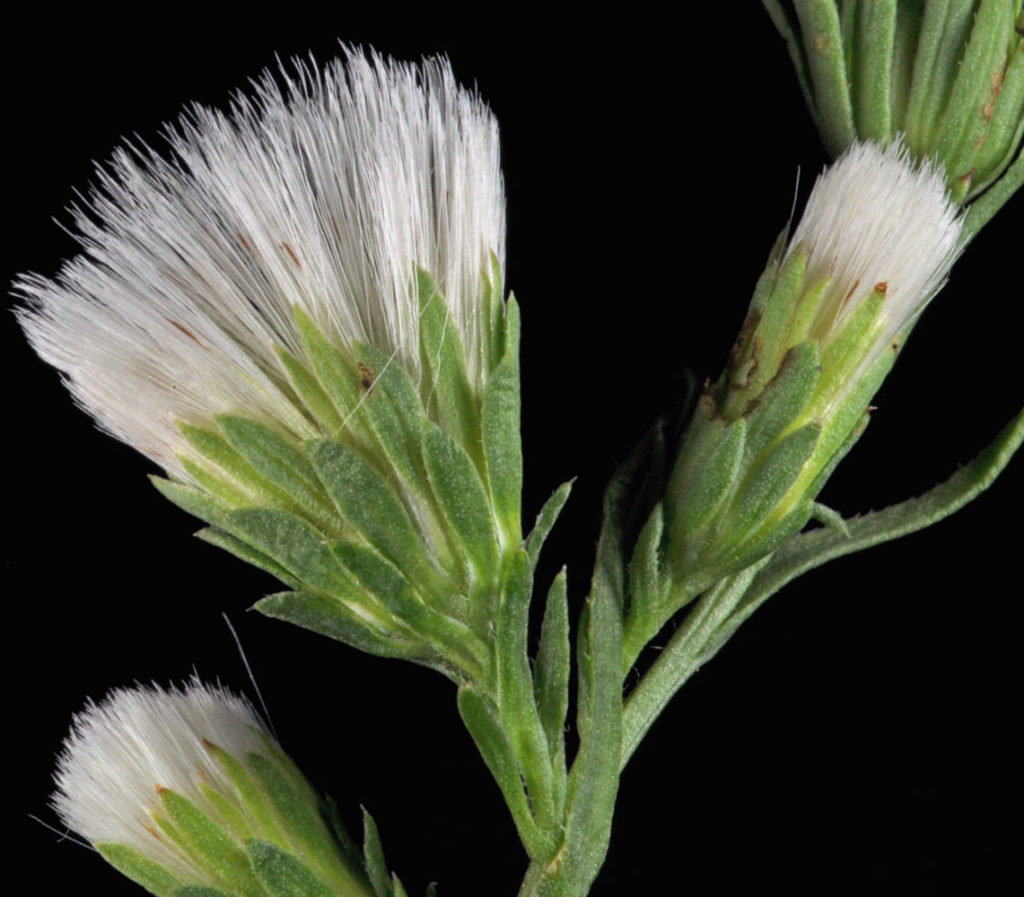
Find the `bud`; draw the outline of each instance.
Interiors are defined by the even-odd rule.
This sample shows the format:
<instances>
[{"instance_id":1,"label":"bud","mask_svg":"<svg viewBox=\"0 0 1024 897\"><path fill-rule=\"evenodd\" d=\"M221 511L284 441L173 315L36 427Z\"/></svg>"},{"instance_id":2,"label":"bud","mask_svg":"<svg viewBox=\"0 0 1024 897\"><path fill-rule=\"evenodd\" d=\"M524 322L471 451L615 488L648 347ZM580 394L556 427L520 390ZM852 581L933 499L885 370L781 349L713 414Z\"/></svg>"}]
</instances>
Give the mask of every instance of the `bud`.
<instances>
[{"instance_id":1,"label":"bud","mask_svg":"<svg viewBox=\"0 0 1024 897\"><path fill-rule=\"evenodd\" d=\"M136 146L118 152L74 221L85 251L51 279L30 274L17 281L21 322L35 350L60 370L75 399L105 430L147 454L168 473L157 485L169 498L211 525L202 536L276 575L293 590L261 601L259 609L382 655L405 657L436 666L460 679L479 678L487 665L502 553L521 545L518 338L517 306L502 299L504 204L496 120L478 97L459 88L446 61L406 65L351 53L322 72L299 64L294 78L263 76L254 99L236 97L229 115L197 107L168 132L173 161Z\"/></svg>"},{"instance_id":2,"label":"bud","mask_svg":"<svg viewBox=\"0 0 1024 897\"><path fill-rule=\"evenodd\" d=\"M221 688L204 685L195 680L180 690L154 686L115 690L77 715L59 758L53 806L65 825L89 841L117 869L158 897L204 893L233 897L277 897L282 893L333 894L342 897L368 897L373 894L358 861L347 854L325 821L323 803L288 757L270 737L247 702Z\"/></svg>"},{"instance_id":3,"label":"bud","mask_svg":"<svg viewBox=\"0 0 1024 897\"><path fill-rule=\"evenodd\" d=\"M835 157L857 140L875 140L886 144L900 136L916 159L935 157L945 169L946 183L955 202L968 202L996 181L1017 156L1024 130L1024 31L1020 0L982 0L953 4L935 3L915 4L871 2L838 4L833 0L803 0L794 4L795 18L785 12L781 4L766 1L769 12L787 42L807 100L828 151Z\"/></svg>"},{"instance_id":4,"label":"bud","mask_svg":"<svg viewBox=\"0 0 1024 897\"><path fill-rule=\"evenodd\" d=\"M811 515L813 501L828 476L865 427L871 398L892 366L901 343L924 306L944 282L959 248L960 218L945 190L942 174L928 162L914 163L898 142L884 150L874 143L857 143L819 177L786 250L775 254L759 284L728 368L715 386L707 388L696 409L667 490L668 554L676 579L712 581L753 563L803 527Z\"/></svg>"}]
</instances>

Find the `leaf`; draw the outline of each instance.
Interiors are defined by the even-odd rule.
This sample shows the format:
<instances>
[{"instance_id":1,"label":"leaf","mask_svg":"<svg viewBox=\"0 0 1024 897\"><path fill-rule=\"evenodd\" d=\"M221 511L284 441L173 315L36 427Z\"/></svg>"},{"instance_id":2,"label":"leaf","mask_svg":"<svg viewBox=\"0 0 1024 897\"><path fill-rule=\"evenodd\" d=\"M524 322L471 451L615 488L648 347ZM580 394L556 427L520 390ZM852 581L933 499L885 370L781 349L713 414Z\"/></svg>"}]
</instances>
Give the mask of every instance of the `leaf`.
<instances>
[{"instance_id":1,"label":"leaf","mask_svg":"<svg viewBox=\"0 0 1024 897\"><path fill-rule=\"evenodd\" d=\"M896 32L897 0L873 0L869 3L856 5L855 11L856 21L852 52L848 56L852 70L851 89L858 139L888 143L893 135L892 97L893 85L894 46Z\"/></svg>"},{"instance_id":2,"label":"leaf","mask_svg":"<svg viewBox=\"0 0 1024 897\"><path fill-rule=\"evenodd\" d=\"M303 362L281 347L275 347L275 352L288 377L289 381L299 398L319 424L322 430L328 433L336 433L340 431L343 421L329 395L325 391L316 377Z\"/></svg>"},{"instance_id":3,"label":"leaf","mask_svg":"<svg viewBox=\"0 0 1024 897\"><path fill-rule=\"evenodd\" d=\"M783 499L804 472L804 466L813 453L821 432L817 423L811 423L789 434L776 446L762 463L756 467L739 489L735 520L726 531L727 537L739 544L768 531L781 520L790 509L783 505Z\"/></svg>"},{"instance_id":4,"label":"leaf","mask_svg":"<svg viewBox=\"0 0 1024 897\"><path fill-rule=\"evenodd\" d=\"M496 633L499 711L502 726L508 737L526 783L539 827L543 830L553 822L552 777L549 749L535 699L527 646L532 577L525 551L520 549L508 559L502 586Z\"/></svg>"},{"instance_id":5,"label":"leaf","mask_svg":"<svg viewBox=\"0 0 1024 897\"><path fill-rule=\"evenodd\" d=\"M366 872L377 897L391 897L391 876L385 860L383 848L377 827L372 817L365 808L362 808L364 832L364 840L363 853Z\"/></svg>"},{"instance_id":6,"label":"leaf","mask_svg":"<svg viewBox=\"0 0 1024 897\"><path fill-rule=\"evenodd\" d=\"M427 604L400 570L371 549L344 542L336 542L331 544L331 551L363 588L374 595L378 601L409 629L438 647L443 654L472 675L480 675L490 651L465 624L436 610Z\"/></svg>"},{"instance_id":7,"label":"leaf","mask_svg":"<svg viewBox=\"0 0 1024 897\"><path fill-rule=\"evenodd\" d=\"M435 585L438 579L422 549L422 538L414 527L404 506L380 472L355 449L329 439L316 439L306 443L306 451L319 478L339 513L373 546L401 569L407 570L420 581Z\"/></svg>"},{"instance_id":8,"label":"leaf","mask_svg":"<svg viewBox=\"0 0 1024 897\"><path fill-rule=\"evenodd\" d=\"M488 485L495 513L503 525L505 532L518 540L521 525L522 467L523 463L520 427L519 311L515 300L510 298L506 307L506 341L504 357L488 377L482 400L481 421L482 444Z\"/></svg>"},{"instance_id":9,"label":"leaf","mask_svg":"<svg viewBox=\"0 0 1024 897\"><path fill-rule=\"evenodd\" d=\"M586 693L586 724L579 726L581 744L569 777L564 850L565 859L559 878L565 893L585 894L601 866L607 850L618 783L621 745L622 693L622 621L619 601L607 579L596 573L580 629L586 628L586 638L581 637L578 655L581 694Z\"/></svg>"},{"instance_id":10,"label":"leaf","mask_svg":"<svg viewBox=\"0 0 1024 897\"><path fill-rule=\"evenodd\" d=\"M479 427L477 402L467 377L465 357L460 334L446 302L431 275L423 269L417 269L417 289L420 311L419 323L420 357L425 374L424 381L428 393L425 397L425 404L445 429L458 436L458 440L467 451L477 452L479 444Z\"/></svg>"},{"instance_id":11,"label":"leaf","mask_svg":"<svg viewBox=\"0 0 1024 897\"><path fill-rule=\"evenodd\" d=\"M311 593L299 591L278 593L264 597L252 607L266 616L285 621L329 637L376 656L410 659L425 659L435 656L433 652L420 643L382 632L363 616L356 613L337 601Z\"/></svg>"},{"instance_id":12,"label":"leaf","mask_svg":"<svg viewBox=\"0 0 1024 897\"><path fill-rule=\"evenodd\" d=\"M485 582L492 581L499 566L498 547L500 543L485 490L477 470L469 456L447 432L428 420L424 425L424 455L431 484L445 518L469 560L473 563L479 578Z\"/></svg>"},{"instance_id":13,"label":"leaf","mask_svg":"<svg viewBox=\"0 0 1024 897\"><path fill-rule=\"evenodd\" d=\"M289 497L293 503L311 515L319 523L337 529L332 507L309 460L302 451L271 427L251 419L227 414L217 416L217 424L231 447L235 450L274 487Z\"/></svg>"},{"instance_id":14,"label":"leaf","mask_svg":"<svg viewBox=\"0 0 1024 897\"><path fill-rule=\"evenodd\" d=\"M207 527L197 532L196 536L201 540L225 550L242 560L274 576L290 587L295 588L300 584L286 569L247 543L216 527Z\"/></svg>"},{"instance_id":15,"label":"leaf","mask_svg":"<svg viewBox=\"0 0 1024 897\"><path fill-rule=\"evenodd\" d=\"M629 606L624 637L623 660L623 672L627 673L646 644L663 625L665 615L675 610L663 607L672 579L663 577L661 568L662 540L664 529L664 517L663 508L660 503L654 509L640 534L629 565Z\"/></svg>"},{"instance_id":16,"label":"leaf","mask_svg":"<svg viewBox=\"0 0 1024 897\"><path fill-rule=\"evenodd\" d=\"M356 343L353 349L360 374L360 387L364 393L357 409L375 435L385 455L403 482L420 496L429 494L422 458L421 443L421 420L426 414L420 396L408 373L394 355L388 355L364 343Z\"/></svg>"},{"instance_id":17,"label":"leaf","mask_svg":"<svg viewBox=\"0 0 1024 897\"><path fill-rule=\"evenodd\" d=\"M499 720L497 710L491 701L482 695L471 684L463 684L458 691L458 708L464 724L476 744L485 763L502 792L513 818L523 845L530 857L540 862L547 862L553 851L553 846L545 835L539 830L531 812L521 781L519 768L511 746Z\"/></svg>"},{"instance_id":18,"label":"leaf","mask_svg":"<svg viewBox=\"0 0 1024 897\"><path fill-rule=\"evenodd\" d=\"M307 866L294 856L271 843L256 839L246 841L247 852L253 869L259 881L270 897L339 897L336 893L322 882Z\"/></svg>"},{"instance_id":19,"label":"leaf","mask_svg":"<svg viewBox=\"0 0 1024 897\"><path fill-rule=\"evenodd\" d=\"M296 780L295 776L284 770L272 759L257 751L251 751L246 754L245 760L260 788L272 803L288 834L288 843L294 844L298 839L312 855L318 858L326 858L327 863L335 862L337 848L324 823L315 795L304 780Z\"/></svg>"},{"instance_id":20,"label":"leaf","mask_svg":"<svg viewBox=\"0 0 1024 897\"><path fill-rule=\"evenodd\" d=\"M245 854L231 835L186 797L170 789L158 787L158 795L161 808L167 815L167 820L157 815L154 820L166 834L174 839L197 865L204 869L220 884L243 895L258 894L258 888Z\"/></svg>"},{"instance_id":21,"label":"leaf","mask_svg":"<svg viewBox=\"0 0 1024 897\"><path fill-rule=\"evenodd\" d=\"M215 526L221 525L228 511L222 504L203 491L191 486L153 475L149 480L162 495L187 513Z\"/></svg>"},{"instance_id":22,"label":"leaf","mask_svg":"<svg viewBox=\"0 0 1024 897\"><path fill-rule=\"evenodd\" d=\"M564 483L555 490L542 507L538 515L532 531L527 538L525 545L531 567L535 567L543 545L555 524L571 492L575 479Z\"/></svg>"},{"instance_id":23,"label":"leaf","mask_svg":"<svg viewBox=\"0 0 1024 897\"><path fill-rule=\"evenodd\" d=\"M795 0L794 6L800 20L805 51L814 92L814 107L820 131L828 153L835 158L856 139L843 47L837 10L833 3L810 0Z\"/></svg>"},{"instance_id":24,"label":"leaf","mask_svg":"<svg viewBox=\"0 0 1024 897\"><path fill-rule=\"evenodd\" d=\"M759 397L755 408L746 413L747 428L743 444L744 464L749 465L762 455L797 420L806 413L820 378L820 361L816 344L806 340L788 351L778 372ZM727 455L733 448L726 445L721 448L714 446L713 453L724 451ZM713 457L710 464L719 467Z\"/></svg>"},{"instance_id":25,"label":"leaf","mask_svg":"<svg viewBox=\"0 0 1024 897\"><path fill-rule=\"evenodd\" d=\"M236 896L219 889L204 886L188 885L175 890L170 897L234 897Z\"/></svg>"},{"instance_id":26,"label":"leaf","mask_svg":"<svg viewBox=\"0 0 1024 897\"><path fill-rule=\"evenodd\" d=\"M793 579L832 559L901 537L936 523L963 507L991 485L1006 466L1024 440L1024 411L1021 411L976 459L952 475L949 479L920 496L872 513L847 519L848 536L827 528L816 529L795 537L783 545L759 574L733 615L725 624L715 650L769 597Z\"/></svg>"},{"instance_id":27,"label":"leaf","mask_svg":"<svg viewBox=\"0 0 1024 897\"><path fill-rule=\"evenodd\" d=\"M348 594L353 590L335 560L323 535L303 520L284 511L274 508L252 508L232 511L224 516L222 526L232 534L246 542L284 568L297 581L332 594Z\"/></svg>"},{"instance_id":28,"label":"leaf","mask_svg":"<svg viewBox=\"0 0 1024 897\"><path fill-rule=\"evenodd\" d=\"M94 846L104 859L127 877L158 897L176 896L175 891L181 883L165 868L133 848L120 843L99 841L94 842Z\"/></svg>"},{"instance_id":29,"label":"leaf","mask_svg":"<svg viewBox=\"0 0 1024 897\"><path fill-rule=\"evenodd\" d=\"M566 573L564 567L555 578L549 590L541 630L540 643L534 669L534 691L540 720L548 747L552 770L553 800L556 818L562 815L565 793L565 728L568 706L571 662Z\"/></svg>"}]
</instances>

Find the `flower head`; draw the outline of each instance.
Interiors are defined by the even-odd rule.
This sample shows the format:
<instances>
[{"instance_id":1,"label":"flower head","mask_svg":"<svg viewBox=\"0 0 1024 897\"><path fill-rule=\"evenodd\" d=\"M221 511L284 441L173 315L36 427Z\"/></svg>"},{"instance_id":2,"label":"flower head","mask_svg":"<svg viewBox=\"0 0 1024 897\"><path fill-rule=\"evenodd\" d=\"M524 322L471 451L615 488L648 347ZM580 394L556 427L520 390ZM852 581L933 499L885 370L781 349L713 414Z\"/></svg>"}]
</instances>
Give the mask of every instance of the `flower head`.
<instances>
[{"instance_id":1,"label":"flower head","mask_svg":"<svg viewBox=\"0 0 1024 897\"><path fill-rule=\"evenodd\" d=\"M228 113L196 107L167 133L173 156L170 161L139 145L120 149L73 220L85 253L66 263L55 279L26 275L15 286L27 303L20 320L39 355L60 369L75 398L106 430L142 451L175 476L190 479L178 456L191 451L178 422L208 426L219 413L244 413L283 428L299 439L322 431L299 401L277 349L299 356L303 349L295 311L305 314L330 341L347 348L363 342L381 349L422 382L426 375L420 353L417 266L430 273L465 345L469 382L478 389L486 374L489 319L482 277L490 274L492 252L500 268L504 247L504 203L496 121L479 98L457 87L448 64L436 59L416 67L352 52L323 70L300 64L282 86L269 73L258 81L255 97L236 96Z\"/></svg>"},{"instance_id":2,"label":"flower head","mask_svg":"<svg viewBox=\"0 0 1024 897\"><path fill-rule=\"evenodd\" d=\"M299 876L337 889L339 896L369 894L357 866L344 853L321 817L320 800L266 731L248 702L223 689L193 681L182 689L153 686L115 690L77 715L59 758L53 806L64 824L94 844L111 863L156 895L170 894L184 885L205 885L234 896L277 893L265 885L279 870L292 869Z\"/></svg>"},{"instance_id":3,"label":"flower head","mask_svg":"<svg viewBox=\"0 0 1024 897\"><path fill-rule=\"evenodd\" d=\"M855 144L817 179L801 220L785 248L778 247L760 281L727 370L699 404L670 481L668 507L672 522L669 551L680 571L706 570L712 579L755 562L807 523L816 496L834 467L862 432L872 397L893 364L901 342L926 304L942 285L961 246L961 215L947 192L941 172L930 162L915 162L899 141L885 148L870 142Z\"/></svg>"},{"instance_id":4,"label":"flower head","mask_svg":"<svg viewBox=\"0 0 1024 897\"><path fill-rule=\"evenodd\" d=\"M171 160L139 146L120 150L74 220L84 252L52 278L28 275L16 283L24 329L40 355L60 369L75 399L106 429L161 464L170 479L157 484L173 500L211 525L205 537L278 576L293 590L260 603L261 609L377 653L416 659L463 678L487 668L503 551L520 549L521 450L519 440L518 312L503 296L504 203L496 121L478 97L458 87L446 62L434 59L418 67L351 52L323 70L299 63L282 88L269 74L257 82L255 98L236 97L228 113L196 108L170 130Z\"/></svg>"}]
</instances>

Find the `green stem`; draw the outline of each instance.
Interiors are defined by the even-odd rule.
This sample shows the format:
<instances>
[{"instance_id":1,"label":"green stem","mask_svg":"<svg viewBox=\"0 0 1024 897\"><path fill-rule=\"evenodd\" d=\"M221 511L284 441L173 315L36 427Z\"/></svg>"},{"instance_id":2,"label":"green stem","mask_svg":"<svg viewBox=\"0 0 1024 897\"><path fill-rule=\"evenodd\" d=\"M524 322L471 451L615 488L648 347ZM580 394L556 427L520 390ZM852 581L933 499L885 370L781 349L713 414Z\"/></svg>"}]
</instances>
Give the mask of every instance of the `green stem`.
<instances>
[{"instance_id":1,"label":"green stem","mask_svg":"<svg viewBox=\"0 0 1024 897\"><path fill-rule=\"evenodd\" d=\"M642 739L674 694L707 658L704 651L705 645L738 604L757 573L768 562L767 557L751 567L723 579L702 597L687 616L683 624L632 692L624 705L622 729L621 767L625 766Z\"/></svg>"}]
</instances>

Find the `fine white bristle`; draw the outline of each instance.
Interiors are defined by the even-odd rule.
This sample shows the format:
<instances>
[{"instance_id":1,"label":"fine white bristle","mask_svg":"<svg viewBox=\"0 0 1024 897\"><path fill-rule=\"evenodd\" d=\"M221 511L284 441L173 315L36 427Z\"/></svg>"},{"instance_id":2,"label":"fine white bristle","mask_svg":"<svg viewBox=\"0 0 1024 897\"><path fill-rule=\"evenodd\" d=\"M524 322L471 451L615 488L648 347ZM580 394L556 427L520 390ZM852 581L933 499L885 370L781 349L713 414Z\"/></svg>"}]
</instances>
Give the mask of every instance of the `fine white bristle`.
<instances>
[{"instance_id":1,"label":"fine white bristle","mask_svg":"<svg viewBox=\"0 0 1024 897\"><path fill-rule=\"evenodd\" d=\"M491 251L503 260L505 215L496 120L478 97L458 87L448 62L436 58L418 66L350 52L324 69L297 63L289 76L259 78L253 98L236 96L228 113L196 107L169 130L170 161L139 145L118 150L73 220L85 252L65 264L54 279L28 274L15 283L15 293L28 302L19 315L31 343L43 358L60 369L75 399L109 432L144 452L170 472L184 476L175 453L184 445L176 421L204 425L220 412L242 413L276 423L302 438L313 435L311 422L293 403L273 347L300 351L292 309L299 306L334 340L344 345L363 340L396 357L415 377L420 375L415 264L434 274L465 342L471 378L478 382L486 312L480 307L481 275L489 270Z\"/></svg>"},{"instance_id":2,"label":"fine white bristle","mask_svg":"<svg viewBox=\"0 0 1024 897\"><path fill-rule=\"evenodd\" d=\"M198 872L188 857L163 838L149 814L159 803L158 788L167 788L201 804L200 782L226 794L234 789L205 744L210 742L241 761L249 751L267 752L264 728L248 702L226 690L194 680L181 689L150 686L114 690L98 704L90 702L73 720L71 732L63 745L55 775L58 789L51 802L65 826L92 842L113 842L134 847L188 880Z\"/></svg>"},{"instance_id":3,"label":"fine white bristle","mask_svg":"<svg viewBox=\"0 0 1024 897\"><path fill-rule=\"evenodd\" d=\"M867 364L915 317L944 283L960 247L961 217L946 190L942 169L928 160L915 164L905 146L897 140L886 149L872 142L856 143L818 177L801 220L790 241L790 250L801 244L808 254L807 285L831 278L815 319L811 335L826 341L877 285L885 284L884 323Z\"/></svg>"}]
</instances>

